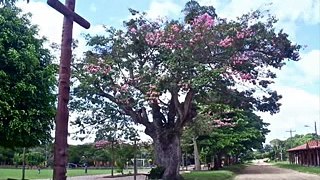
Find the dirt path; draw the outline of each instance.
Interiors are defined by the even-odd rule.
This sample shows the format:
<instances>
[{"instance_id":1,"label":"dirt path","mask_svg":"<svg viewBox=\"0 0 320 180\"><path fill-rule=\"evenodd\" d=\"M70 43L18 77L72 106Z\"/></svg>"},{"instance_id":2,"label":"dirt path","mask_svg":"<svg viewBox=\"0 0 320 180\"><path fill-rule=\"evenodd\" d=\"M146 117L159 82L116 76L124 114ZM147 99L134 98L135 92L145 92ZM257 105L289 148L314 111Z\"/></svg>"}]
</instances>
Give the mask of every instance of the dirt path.
<instances>
[{"instance_id":1,"label":"dirt path","mask_svg":"<svg viewBox=\"0 0 320 180\"><path fill-rule=\"evenodd\" d=\"M302 173L295 171L287 169L280 168L269 165L271 164L260 162L259 161L253 165L249 166L242 171L238 176L236 176L235 180L320 180L320 176L310 174Z\"/></svg>"}]
</instances>

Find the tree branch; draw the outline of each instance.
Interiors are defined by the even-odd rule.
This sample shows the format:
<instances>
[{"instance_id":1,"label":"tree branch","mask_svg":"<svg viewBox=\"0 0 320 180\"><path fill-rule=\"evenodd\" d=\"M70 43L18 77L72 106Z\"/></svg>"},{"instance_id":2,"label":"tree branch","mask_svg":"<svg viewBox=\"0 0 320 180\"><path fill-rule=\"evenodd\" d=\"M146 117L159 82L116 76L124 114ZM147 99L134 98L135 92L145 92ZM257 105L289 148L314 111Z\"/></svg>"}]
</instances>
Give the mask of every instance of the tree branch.
<instances>
[{"instance_id":1,"label":"tree branch","mask_svg":"<svg viewBox=\"0 0 320 180\"><path fill-rule=\"evenodd\" d=\"M173 97L173 95L170 101L170 103L168 107L169 111L167 117L168 115L167 119L168 117L168 122L169 126L172 126L174 123L175 118L176 114L176 109Z\"/></svg>"},{"instance_id":2,"label":"tree branch","mask_svg":"<svg viewBox=\"0 0 320 180\"><path fill-rule=\"evenodd\" d=\"M152 125L153 124L149 122L145 108L142 108L136 111L134 111L130 105L125 105L121 103L113 96L105 92L99 87L98 88L96 84L95 86L99 91L98 95L99 95L108 99L119 106L125 113L125 114L130 116L133 120L135 122L142 125L146 126L146 129L153 129Z\"/></svg>"},{"instance_id":3,"label":"tree branch","mask_svg":"<svg viewBox=\"0 0 320 180\"><path fill-rule=\"evenodd\" d=\"M184 108L183 106L184 111L183 114L183 118L184 120L187 116L191 108L191 101L192 103L194 93L192 89L190 89L187 94L184 102Z\"/></svg>"},{"instance_id":4,"label":"tree branch","mask_svg":"<svg viewBox=\"0 0 320 180\"><path fill-rule=\"evenodd\" d=\"M170 91L172 98L171 96L172 101L173 99L174 105L177 111L179 116L178 119L182 118L183 116L183 111L180 105L180 103L178 99L178 92L174 90L172 91Z\"/></svg>"}]
</instances>

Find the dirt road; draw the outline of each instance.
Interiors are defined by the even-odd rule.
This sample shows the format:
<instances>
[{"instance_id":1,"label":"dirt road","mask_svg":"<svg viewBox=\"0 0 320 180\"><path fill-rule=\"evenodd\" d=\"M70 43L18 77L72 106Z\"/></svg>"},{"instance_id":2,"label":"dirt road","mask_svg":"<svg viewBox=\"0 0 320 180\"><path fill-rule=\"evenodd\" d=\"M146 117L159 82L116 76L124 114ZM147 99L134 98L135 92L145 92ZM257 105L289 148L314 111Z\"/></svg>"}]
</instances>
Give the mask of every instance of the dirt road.
<instances>
[{"instance_id":1,"label":"dirt road","mask_svg":"<svg viewBox=\"0 0 320 180\"><path fill-rule=\"evenodd\" d=\"M258 161L258 162L253 165L249 166L243 170L243 172L237 176L236 176L235 180L320 180L320 176L310 174L302 173L296 171L280 168L274 167L269 164L261 162Z\"/></svg>"}]
</instances>

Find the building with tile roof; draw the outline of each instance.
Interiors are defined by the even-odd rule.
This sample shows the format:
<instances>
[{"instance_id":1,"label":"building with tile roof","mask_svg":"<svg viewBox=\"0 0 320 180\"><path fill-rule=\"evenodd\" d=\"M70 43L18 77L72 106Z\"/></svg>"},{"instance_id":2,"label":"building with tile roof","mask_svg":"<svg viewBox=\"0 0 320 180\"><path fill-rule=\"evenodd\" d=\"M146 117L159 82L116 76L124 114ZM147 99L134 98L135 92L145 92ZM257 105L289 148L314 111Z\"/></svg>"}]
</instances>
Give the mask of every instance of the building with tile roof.
<instances>
[{"instance_id":1,"label":"building with tile roof","mask_svg":"<svg viewBox=\"0 0 320 180\"><path fill-rule=\"evenodd\" d=\"M305 144L292 148L286 151L289 153L289 162L293 164L296 164L308 166L320 166L320 140L313 140L311 141L310 141Z\"/></svg>"}]
</instances>

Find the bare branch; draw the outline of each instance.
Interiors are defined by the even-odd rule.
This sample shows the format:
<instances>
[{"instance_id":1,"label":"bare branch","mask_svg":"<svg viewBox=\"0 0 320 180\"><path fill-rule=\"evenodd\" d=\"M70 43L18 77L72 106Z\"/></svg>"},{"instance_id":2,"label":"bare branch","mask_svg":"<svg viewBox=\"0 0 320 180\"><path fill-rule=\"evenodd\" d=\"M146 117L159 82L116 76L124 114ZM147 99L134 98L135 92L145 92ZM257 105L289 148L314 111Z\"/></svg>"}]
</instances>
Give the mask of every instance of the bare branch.
<instances>
[{"instance_id":1,"label":"bare branch","mask_svg":"<svg viewBox=\"0 0 320 180\"><path fill-rule=\"evenodd\" d=\"M178 112L179 116L179 118L182 118L183 116L183 111L180 105L178 98L178 92L174 90L172 91L170 91L172 97L170 98L173 100L175 107Z\"/></svg>"}]
</instances>

